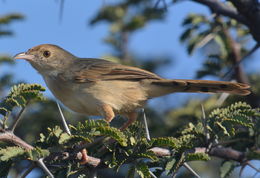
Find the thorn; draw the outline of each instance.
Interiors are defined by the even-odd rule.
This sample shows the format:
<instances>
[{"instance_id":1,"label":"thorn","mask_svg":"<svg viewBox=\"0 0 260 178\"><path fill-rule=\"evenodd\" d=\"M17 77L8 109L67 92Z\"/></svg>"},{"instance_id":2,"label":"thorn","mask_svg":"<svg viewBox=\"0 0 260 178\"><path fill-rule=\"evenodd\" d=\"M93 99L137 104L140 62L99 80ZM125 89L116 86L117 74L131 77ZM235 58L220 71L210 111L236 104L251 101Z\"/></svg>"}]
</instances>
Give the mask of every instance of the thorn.
<instances>
[{"instance_id":1,"label":"thorn","mask_svg":"<svg viewBox=\"0 0 260 178\"><path fill-rule=\"evenodd\" d=\"M253 176L253 178L255 178L259 172L256 172Z\"/></svg>"},{"instance_id":2,"label":"thorn","mask_svg":"<svg viewBox=\"0 0 260 178\"><path fill-rule=\"evenodd\" d=\"M31 173L31 172L36 166L33 162L28 169L19 177L22 178L26 178L27 175Z\"/></svg>"},{"instance_id":3,"label":"thorn","mask_svg":"<svg viewBox=\"0 0 260 178\"><path fill-rule=\"evenodd\" d=\"M63 14L64 8L64 6L65 0L60 0L60 4L59 17L59 23L63 22L62 21Z\"/></svg>"},{"instance_id":4,"label":"thorn","mask_svg":"<svg viewBox=\"0 0 260 178\"><path fill-rule=\"evenodd\" d=\"M52 178L54 178L53 174L52 174L46 166L44 162L43 163L43 158L41 158L37 161L36 161L39 167L41 167L46 174Z\"/></svg>"},{"instance_id":5,"label":"thorn","mask_svg":"<svg viewBox=\"0 0 260 178\"><path fill-rule=\"evenodd\" d=\"M157 178L157 177L153 172L149 170L149 172L152 178Z\"/></svg>"},{"instance_id":6,"label":"thorn","mask_svg":"<svg viewBox=\"0 0 260 178\"><path fill-rule=\"evenodd\" d=\"M11 132L13 133L17 125L21 119L21 115L22 115L26 107L24 105L16 117L14 122L13 123L10 127ZM27 107L28 103L28 101L26 105Z\"/></svg>"},{"instance_id":7,"label":"thorn","mask_svg":"<svg viewBox=\"0 0 260 178\"><path fill-rule=\"evenodd\" d=\"M237 67L246 59L251 55L260 47L260 43L256 43L258 44L254 44L256 45L246 54L240 59L241 60L237 62L234 66L230 68L230 70L225 73L222 77L223 78L225 78Z\"/></svg>"},{"instance_id":8,"label":"thorn","mask_svg":"<svg viewBox=\"0 0 260 178\"><path fill-rule=\"evenodd\" d=\"M183 166L191 172L195 177L200 178L202 178L187 164L189 163L184 163Z\"/></svg>"},{"instance_id":9,"label":"thorn","mask_svg":"<svg viewBox=\"0 0 260 178\"><path fill-rule=\"evenodd\" d=\"M231 95L228 93L222 93L219 98L216 102L217 107L218 106L221 106L228 97L229 96Z\"/></svg>"},{"instance_id":10,"label":"thorn","mask_svg":"<svg viewBox=\"0 0 260 178\"><path fill-rule=\"evenodd\" d=\"M67 134L71 135L71 133L65 118L62 111L60 106L57 100L56 103L59 110L62 120L63 125L66 133L69 133Z\"/></svg>"},{"instance_id":11,"label":"thorn","mask_svg":"<svg viewBox=\"0 0 260 178\"><path fill-rule=\"evenodd\" d=\"M203 104L201 104L202 116L202 121L204 129L204 130L206 137L206 144L207 142L207 145L210 138L210 134L209 136L207 125L207 121L205 111Z\"/></svg>"},{"instance_id":12,"label":"thorn","mask_svg":"<svg viewBox=\"0 0 260 178\"><path fill-rule=\"evenodd\" d=\"M154 6L154 8L155 10L158 6L161 0L157 0Z\"/></svg>"},{"instance_id":13,"label":"thorn","mask_svg":"<svg viewBox=\"0 0 260 178\"><path fill-rule=\"evenodd\" d=\"M150 141L151 140L148 127L146 116L144 109L143 107L142 109L143 116L145 127L145 128L147 139L148 140Z\"/></svg>"},{"instance_id":14,"label":"thorn","mask_svg":"<svg viewBox=\"0 0 260 178\"><path fill-rule=\"evenodd\" d=\"M253 169L258 172L260 172L260 169L256 168L254 165L249 162L247 162L247 165L251 167Z\"/></svg>"}]
</instances>

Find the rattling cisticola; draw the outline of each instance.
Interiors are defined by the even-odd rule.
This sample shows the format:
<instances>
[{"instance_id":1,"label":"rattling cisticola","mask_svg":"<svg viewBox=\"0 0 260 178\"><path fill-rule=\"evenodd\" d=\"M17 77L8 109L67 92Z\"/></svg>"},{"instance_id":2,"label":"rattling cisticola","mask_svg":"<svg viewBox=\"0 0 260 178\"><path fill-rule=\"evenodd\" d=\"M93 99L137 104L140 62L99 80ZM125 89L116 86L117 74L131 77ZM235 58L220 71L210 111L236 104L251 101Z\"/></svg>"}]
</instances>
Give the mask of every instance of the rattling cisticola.
<instances>
[{"instance_id":1,"label":"rattling cisticola","mask_svg":"<svg viewBox=\"0 0 260 178\"><path fill-rule=\"evenodd\" d=\"M246 95L250 94L249 85L240 83L235 83L219 81L197 80L171 79L165 79L153 73L136 67L132 67L116 63L101 59L85 58L79 58L65 50L55 45L49 44L44 44L31 48L26 52L17 54L14 58L27 60L42 76L48 87L57 99L58 99L67 107L76 112L87 115L99 115L104 117L108 123L114 118L115 114L120 114L128 117L128 121L123 125L121 129L127 128L136 118L136 109L144 106L145 102L149 99L165 95L176 92L213 93L227 93L241 95Z\"/></svg>"}]
</instances>

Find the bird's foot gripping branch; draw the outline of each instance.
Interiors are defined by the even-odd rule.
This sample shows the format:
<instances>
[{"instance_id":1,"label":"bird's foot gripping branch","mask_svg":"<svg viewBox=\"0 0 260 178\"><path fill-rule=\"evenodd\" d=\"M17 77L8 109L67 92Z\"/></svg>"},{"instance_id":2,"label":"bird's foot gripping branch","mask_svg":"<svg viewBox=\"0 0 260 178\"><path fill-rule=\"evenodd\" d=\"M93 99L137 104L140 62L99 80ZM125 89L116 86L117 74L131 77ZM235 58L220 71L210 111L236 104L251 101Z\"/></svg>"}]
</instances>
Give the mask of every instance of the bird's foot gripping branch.
<instances>
[{"instance_id":1,"label":"bird's foot gripping branch","mask_svg":"<svg viewBox=\"0 0 260 178\"><path fill-rule=\"evenodd\" d=\"M127 165L128 169L128 176L133 176L136 172L142 177L150 177L155 175L159 177L162 173L171 174L177 173L180 167L186 163L197 160L207 161L216 157L221 158L226 162L223 165L229 164L229 169L222 172L222 176L227 176L235 168L239 166L248 165L250 160L259 160L260 156L259 145L260 132L259 134L260 118L259 109L254 109L245 103L239 102L227 107L213 110L206 118L197 123L190 123L183 129L178 132L178 134L174 133L170 136L147 139L145 133L142 123L136 122L124 131L109 126L109 124L102 120L88 120L81 122L74 126L70 125L71 135L65 132L58 126L52 128L48 128L45 134L39 133L39 140L29 144L17 136L13 132L16 124L11 124L8 127L7 121L12 117L15 123L20 119L22 113L29 103L36 99L43 99L41 92L45 90L39 85L21 84L13 87L9 95L1 101L0 109L2 128L0 132L0 176L6 176L16 163L21 163L24 159L31 164L21 174L24 176L30 173L35 167L39 165L40 159L46 165L47 169L45 173L51 172L56 177L63 175L86 175L105 168L109 168L118 171L122 165ZM80 164L82 157L82 149L87 149L87 155L85 164ZM34 121L28 121L31 125Z\"/></svg>"}]
</instances>

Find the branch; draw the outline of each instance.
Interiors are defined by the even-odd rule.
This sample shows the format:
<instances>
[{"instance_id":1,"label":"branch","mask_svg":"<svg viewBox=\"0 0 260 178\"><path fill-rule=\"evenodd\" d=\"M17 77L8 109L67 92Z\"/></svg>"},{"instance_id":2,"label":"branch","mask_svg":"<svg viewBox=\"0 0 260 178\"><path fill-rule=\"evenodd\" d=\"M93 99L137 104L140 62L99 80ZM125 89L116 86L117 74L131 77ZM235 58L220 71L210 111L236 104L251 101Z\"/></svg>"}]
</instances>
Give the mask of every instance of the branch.
<instances>
[{"instance_id":1,"label":"branch","mask_svg":"<svg viewBox=\"0 0 260 178\"><path fill-rule=\"evenodd\" d=\"M225 73L222 77L224 78L226 77L237 67L245 60L250 56L257 50L259 49L260 45L260 43L256 43L252 49L246 54L237 62L235 64L231 69L230 67L230 70Z\"/></svg>"},{"instance_id":2,"label":"branch","mask_svg":"<svg viewBox=\"0 0 260 178\"><path fill-rule=\"evenodd\" d=\"M250 32L255 40L259 43L260 43L260 4L258 0L230 0L235 7L229 6L218 0L191 0L193 1L204 5L209 7L212 11L218 14L226 16L236 20L241 23L247 26L250 30Z\"/></svg>"},{"instance_id":3,"label":"branch","mask_svg":"<svg viewBox=\"0 0 260 178\"><path fill-rule=\"evenodd\" d=\"M211 156L217 157L219 158L233 160L239 162L243 162L247 160L245 153L235 150L231 148L218 147L214 147L208 151L206 147L197 147L193 149L187 151L187 153L207 153ZM155 147L149 150L153 152L158 156L169 156L171 155L169 150L167 149Z\"/></svg>"},{"instance_id":4,"label":"branch","mask_svg":"<svg viewBox=\"0 0 260 178\"><path fill-rule=\"evenodd\" d=\"M226 5L223 3L217 0L191 0L207 6L214 12L222 15L227 16L234 19L243 24L248 25L246 18L241 15L237 12L237 10L230 6Z\"/></svg>"},{"instance_id":5,"label":"branch","mask_svg":"<svg viewBox=\"0 0 260 178\"><path fill-rule=\"evenodd\" d=\"M207 153L211 156L217 157L219 158L233 160L241 163L246 161L247 159L245 153L235 150L231 148L217 147L212 148L211 150L207 151L208 149L205 147L196 147L196 148L186 151L186 153ZM82 153L79 151L77 152L58 152L52 153L48 156L45 159L46 162L52 161L65 160L69 160L73 161L80 162L82 157ZM102 161L101 159L90 156L87 155L87 160L88 160L85 165L87 166L91 166L95 168L106 168L106 166ZM148 150L152 151L156 156L162 157L166 156L170 156L172 155L170 150L168 149L158 147L154 147Z\"/></svg>"},{"instance_id":6,"label":"branch","mask_svg":"<svg viewBox=\"0 0 260 178\"><path fill-rule=\"evenodd\" d=\"M23 148L28 151L29 150L35 149L34 148L34 147L30 145L15 135L11 132L10 131L6 131L0 130L0 141L12 143Z\"/></svg>"},{"instance_id":7,"label":"branch","mask_svg":"<svg viewBox=\"0 0 260 178\"><path fill-rule=\"evenodd\" d=\"M187 151L187 153L207 153L211 156L217 157L219 158L233 160L241 163L247 161L246 154L242 152L235 150L231 148L218 147L214 147L208 151L206 147L197 147L195 148ZM64 160L73 160L79 162L80 162L82 158L82 154L80 150L76 152L58 152L52 153L44 159L47 162L51 161ZM26 150L30 150L34 149L34 147L28 144L15 135L11 132L4 131L2 130L0 134L0 141L9 142L22 147L26 149ZM86 165L94 167L104 168L105 166L101 159L90 156L87 155L87 161ZM159 157L167 156L171 156L171 151L168 149L157 147L155 147L150 149L156 156L161 156Z\"/></svg>"},{"instance_id":8,"label":"branch","mask_svg":"<svg viewBox=\"0 0 260 178\"><path fill-rule=\"evenodd\" d=\"M21 116L24 111L26 107L24 105L16 117L13 123L10 127L10 129L13 133L17 125L21 119ZM28 104L27 102L26 106Z\"/></svg>"},{"instance_id":9,"label":"branch","mask_svg":"<svg viewBox=\"0 0 260 178\"><path fill-rule=\"evenodd\" d=\"M12 143L23 148L28 151L34 149L34 147L24 141L15 135L14 135L12 131L6 131L2 129L0 131L0 141ZM46 174L52 178L54 177L45 165L42 159L39 160L35 162L43 169Z\"/></svg>"},{"instance_id":10,"label":"branch","mask_svg":"<svg viewBox=\"0 0 260 178\"><path fill-rule=\"evenodd\" d=\"M236 8L238 12L246 18L247 23L250 30L250 32L253 36L255 40L259 43L260 43L260 4L258 0L228 0L231 1Z\"/></svg>"}]
</instances>

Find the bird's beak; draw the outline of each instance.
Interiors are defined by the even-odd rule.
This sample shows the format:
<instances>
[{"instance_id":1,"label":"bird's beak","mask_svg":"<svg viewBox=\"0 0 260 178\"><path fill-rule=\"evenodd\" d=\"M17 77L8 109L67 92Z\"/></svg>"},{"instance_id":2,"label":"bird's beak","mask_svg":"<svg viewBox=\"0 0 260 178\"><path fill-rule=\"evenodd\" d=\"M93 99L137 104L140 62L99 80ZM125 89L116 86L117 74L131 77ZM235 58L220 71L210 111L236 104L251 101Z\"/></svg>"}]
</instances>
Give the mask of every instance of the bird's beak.
<instances>
[{"instance_id":1,"label":"bird's beak","mask_svg":"<svg viewBox=\"0 0 260 178\"><path fill-rule=\"evenodd\" d=\"M24 59L30 61L32 61L33 60L35 56L30 54L28 54L24 52L20 53L19 53L14 56L13 59Z\"/></svg>"}]
</instances>

